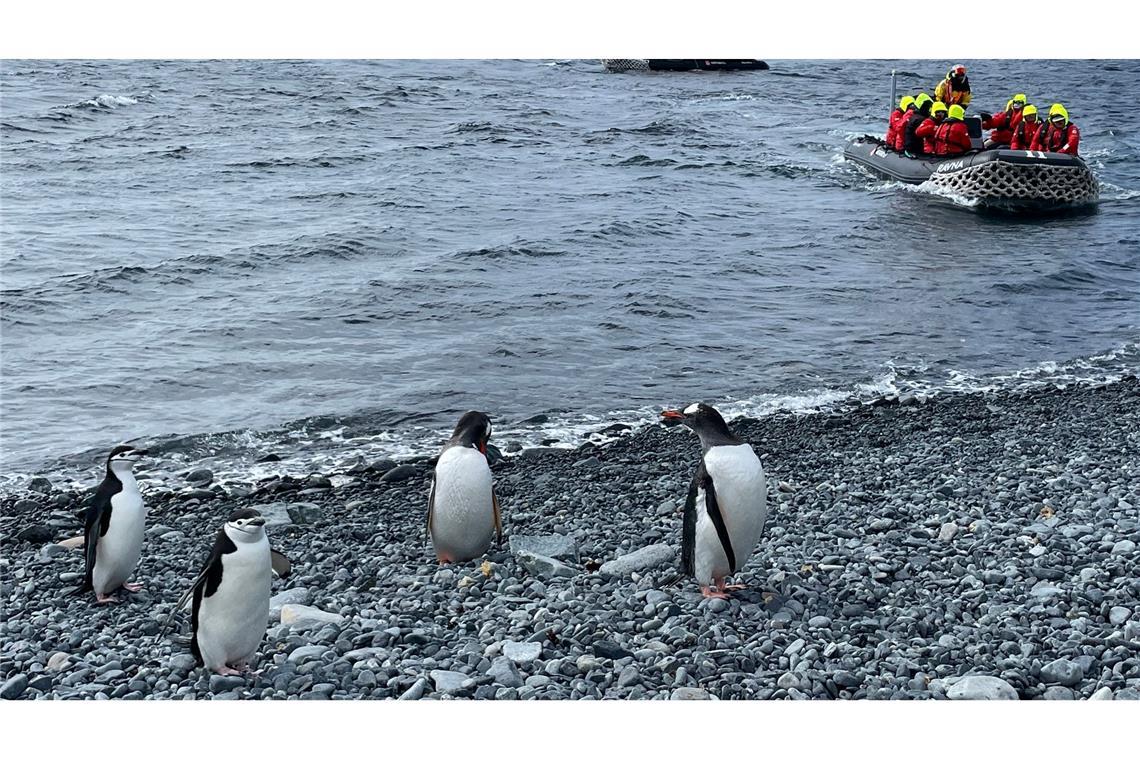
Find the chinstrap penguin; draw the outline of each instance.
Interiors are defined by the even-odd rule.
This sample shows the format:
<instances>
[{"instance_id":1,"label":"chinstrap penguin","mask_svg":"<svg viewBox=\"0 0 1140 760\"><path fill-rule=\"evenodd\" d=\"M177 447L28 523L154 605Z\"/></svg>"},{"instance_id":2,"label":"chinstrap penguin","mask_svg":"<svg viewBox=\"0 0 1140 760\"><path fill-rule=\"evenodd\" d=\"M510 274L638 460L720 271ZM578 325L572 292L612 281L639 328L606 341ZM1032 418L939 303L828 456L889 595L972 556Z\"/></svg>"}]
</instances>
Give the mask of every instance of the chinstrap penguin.
<instances>
[{"instance_id":1,"label":"chinstrap penguin","mask_svg":"<svg viewBox=\"0 0 1140 760\"><path fill-rule=\"evenodd\" d=\"M436 464L428 502L427 531L440 564L467 561L480 556L487 551L495 533L502 542L501 516L487 457L487 444L492 432L491 420L485 413L470 411L462 416L448 441L443 448Z\"/></svg>"},{"instance_id":2,"label":"chinstrap penguin","mask_svg":"<svg viewBox=\"0 0 1140 760\"><path fill-rule=\"evenodd\" d=\"M138 458L147 454L146 450L126 445L115 446L108 456L105 478L87 504L84 517L85 522L84 539L86 569L84 583L78 591L94 591L99 604L118 602L111 594L120 588L134 593L142 588L141 584L126 582L137 566L141 554L145 525L145 506L133 473L133 467Z\"/></svg>"},{"instance_id":3,"label":"chinstrap penguin","mask_svg":"<svg viewBox=\"0 0 1140 760\"><path fill-rule=\"evenodd\" d=\"M230 514L225 524L218 532L207 562L191 588L175 606L174 611L181 609L188 595L193 594L191 650L198 662L212 671L224 675L247 673L267 630L273 572L270 547L264 527L266 521L256 509L240 509Z\"/></svg>"},{"instance_id":4,"label":"chinstrap penguin","mask_svg":"<svg viewBox=\"0 0 1140 760\"><path fill-rule=\"evenodd\" d=\"M683 514L682 571L698 580L703 596L725 598L725 590L744 586L725 586L725 579L743 567L759 541L766 518L766 481L760 461L751 447L732 432L719 413L713 407L696 402L682 410L672 410L661 412L665 424L683 424L698 435L702 449L702 458L690 485Z\"/></svg>"}]
</instances>

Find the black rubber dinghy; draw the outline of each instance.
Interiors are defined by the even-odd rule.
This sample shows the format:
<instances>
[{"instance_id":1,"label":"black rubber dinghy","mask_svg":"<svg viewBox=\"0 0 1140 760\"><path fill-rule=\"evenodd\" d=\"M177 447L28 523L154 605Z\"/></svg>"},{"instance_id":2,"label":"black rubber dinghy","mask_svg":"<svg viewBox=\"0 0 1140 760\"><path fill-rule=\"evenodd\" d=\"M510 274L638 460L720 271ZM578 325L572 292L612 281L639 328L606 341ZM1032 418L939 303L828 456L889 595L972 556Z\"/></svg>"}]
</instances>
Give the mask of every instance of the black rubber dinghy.
<instances>
[{"instance_id":1,"label":"black rubber dinghy","mask_svg":"<svg viewBox=\"0 0 1140 760\"><path fill-rule=\"evenodd\" d=\"M698 71L728 71L769 70L768 64L761 60L751 59L603 59L602 63L608 71L658 71L675 72Z\"/></svg>"},{"instance_id":2,"label":"black rubber dinghy","mask_svg":"<svg viewBox=\"0 0 1140 760\"><path fill-rule=\"evenodd\" d=\"M914 185L926 183L980 205L1011 210L1045 210L1081 207L1096 203L1099 198L1099 183L1081 158L1066 154L1037 151L1012 150L1007 148L972 151L959 156L939 158L927 156L917 157L889 149L880 138L865 136L850 142L845 151L845 158L861 165L886 178Z\"/></svg>"}]
</instances>

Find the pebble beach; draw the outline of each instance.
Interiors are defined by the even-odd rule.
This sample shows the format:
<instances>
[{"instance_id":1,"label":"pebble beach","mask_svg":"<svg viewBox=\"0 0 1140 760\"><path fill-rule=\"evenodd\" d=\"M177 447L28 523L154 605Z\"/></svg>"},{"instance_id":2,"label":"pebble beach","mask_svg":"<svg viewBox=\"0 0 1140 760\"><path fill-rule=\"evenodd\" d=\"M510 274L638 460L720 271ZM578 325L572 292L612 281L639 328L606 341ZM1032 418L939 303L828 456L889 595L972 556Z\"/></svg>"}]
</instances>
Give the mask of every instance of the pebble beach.
<instances>
[{"instance_id":1,"label":"pebble beach","mask_svg":"<svg viewBox=\"0 0 1140 760\"><path fill-rule=\"evenodd\" d=\"M3 621L0 625L0 695L7 699L463 699L1120 700L1140 698L1140 379L1129 377L1108 385L924 396L906 393L813 414L781 414L729 422L760 454L769 482L769 517L759 546L735 581L748 587L727 600L702 598L694 581L678 577L681 509L700 452L695 435L653 424L624 431L613 442L570 449L529 448L493 463L507 539L484 560L439 568L423 535L431 459L369 461L347 471L216 482L208 469L163 473L163 487L146 484L147 537L135 579L146 587L117 605L96 607L89 595L67 595L82 581L83 551L66 544L83 530L77 515L85 493L60 489L49 475L1 496ZM179 613L170 632L161 626L204 562L216 531L231 511L248 505L266 514L271 545L292 560L291 572L274 582L272 609L255 676L216 676L196 667L187 645L188 613Z\"/></svg>"}]
</instances>

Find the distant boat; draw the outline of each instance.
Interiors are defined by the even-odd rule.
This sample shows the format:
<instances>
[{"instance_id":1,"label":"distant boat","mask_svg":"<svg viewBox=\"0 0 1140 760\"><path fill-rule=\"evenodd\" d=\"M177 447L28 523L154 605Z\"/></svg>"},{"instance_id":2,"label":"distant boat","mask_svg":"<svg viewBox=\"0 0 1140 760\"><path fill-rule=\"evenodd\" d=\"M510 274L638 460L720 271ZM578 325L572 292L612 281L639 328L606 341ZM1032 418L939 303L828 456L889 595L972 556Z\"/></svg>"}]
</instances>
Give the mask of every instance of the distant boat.
<instances>
[{"instance_id":1,"label":"distant boat","mask_svg":"<svg viewBox=\"0 0 1140 760\"><path fill-rule=\"evenodd\" d=\"M766 70L770 68L765 61L754 59L725 59L713 60L691 59L602 59L602 63L607 70L616 72L627 71L669 71L673 72L694 71L723 71Z\"/></svg>"}]
</instances>

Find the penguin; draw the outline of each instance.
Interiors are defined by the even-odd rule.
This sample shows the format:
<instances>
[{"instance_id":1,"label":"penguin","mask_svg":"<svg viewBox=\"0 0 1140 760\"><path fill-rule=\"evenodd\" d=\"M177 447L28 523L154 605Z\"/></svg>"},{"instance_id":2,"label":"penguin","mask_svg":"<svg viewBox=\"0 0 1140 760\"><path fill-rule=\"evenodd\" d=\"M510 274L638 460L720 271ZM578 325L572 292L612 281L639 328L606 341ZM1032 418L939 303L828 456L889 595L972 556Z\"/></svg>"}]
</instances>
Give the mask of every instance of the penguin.
<instances>
[{"instance_id":1,"label":"penguin","mask_svg":"<svg viewBox=\"0 0 1140 760\"><path fill-rule=\"evenodd\" d=\"M501 517L487 456L487 446L492 430L491 419L482 412L468 411L459 420L450 439L444 446L437 460L429 493L426 531L430 536L439 564L467 561L483 555L490 546L493 533L502 542Z\"/></svg>"},{"instance_id":2,"label":"penguin","mask_svg":"<svg viewBox=\"0 0 1140 760\"><path fill-rule=\"evenodd\" d=\"M217 535L206 564L192 585L175 606L171 616L183 607L189 594L193 596L191 650L198 663L221 675L240 675L250 670L250 665L266 632L269 616L273 563L272 554L264 527L266 520L256 509L241 509L231 513Z\"/></svg>"},{"instance_id":3,"label":"penguin","mask_svg":"<svg viewBox=\"0 0 1140 760\"><path fill-rule=\"evenodd\" d=\"M116 603L120 601L110 594L120 588L134 593L142 589L141 584L126 582L138 564L144 539L145 517L145 506L133 473L133 467L138 458L147 454L147 450L121 444L112 449L107 460L105 478L89 501L85 511L85 580L78 592L94 591L98 604Z\"/></svg>"},{"instance_id":4,"label":"penguin","mask_svg":"<svg viewBox=\"0 0 1140 760\"><path fill-rule=\"evenodd\" d=\"M695 403L682 410L668 410L661 413L666 425L683 424L698 435L702 448L702 459L691 482L683 513L682 554L682 569L685 574L696 579L705 597L727 598L726 589L738 589L744 586L725 586L725 578L743 568L759 541L766 518L766 480L760 461L752 447L734 434L716 409L703 403Z\"/></svg>"}]
</instances>

